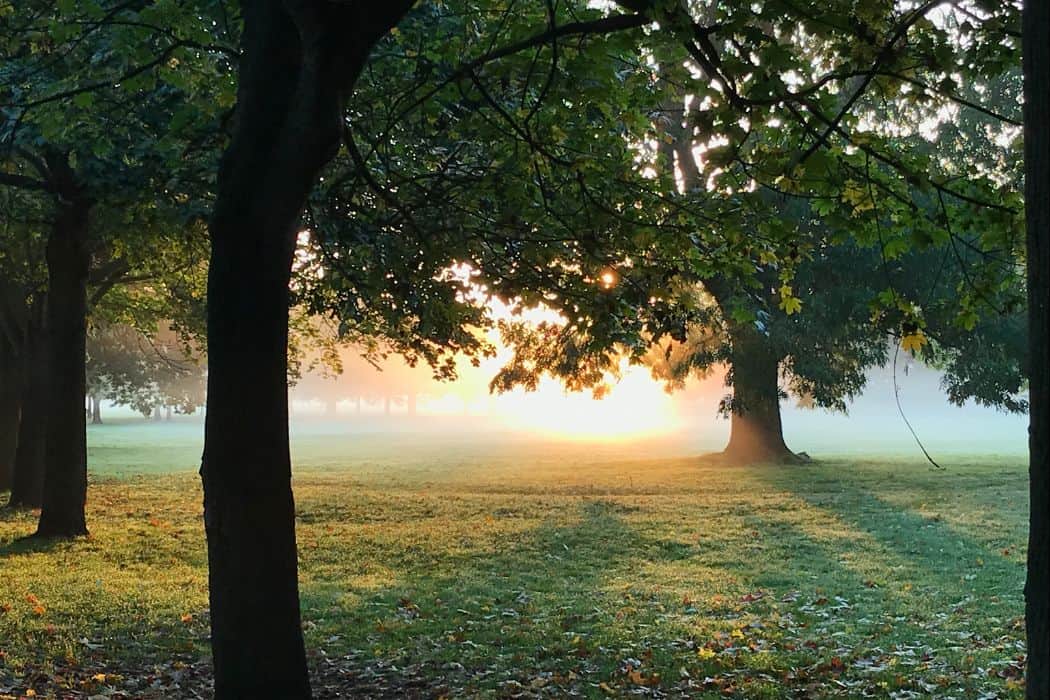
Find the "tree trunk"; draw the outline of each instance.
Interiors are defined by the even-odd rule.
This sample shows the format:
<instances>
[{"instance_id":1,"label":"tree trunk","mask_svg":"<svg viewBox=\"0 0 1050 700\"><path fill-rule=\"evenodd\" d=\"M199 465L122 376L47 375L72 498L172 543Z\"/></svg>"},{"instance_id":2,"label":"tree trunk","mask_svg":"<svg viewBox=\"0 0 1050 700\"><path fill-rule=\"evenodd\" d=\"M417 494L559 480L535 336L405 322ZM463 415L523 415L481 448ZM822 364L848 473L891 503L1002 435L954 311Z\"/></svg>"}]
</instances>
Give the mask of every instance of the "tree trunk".
<instances>
[{"instance_id":1,"label":"tree trunk","mask_svg":"<svg viewBox=\"0 0 1050 700\"><path fill-rule=\"evenodd\" d=\"M96 396L91 396L91 413L92 417L91 422L95 425L99 425L103 423L101 415L101 402L100 398Z\"/></svg>"},{"instance_id":2,"label":"tree trunk","mask_svg":"<svg viewBox=\"0 0 1050 700\"><path fill-rule=\"evenodd\" d=\"M162 419L161 407L158 405L154 405L152 413L152 421L156 422L160 422Z\"/></svg>"},{"instance_id":3,"label":"tree trunk","mask_svg":"<svg viewBox=\"0 0 1050 700\"><path fill-rule=\"evenodd\" d=\"M298 598L297 559L287 413L288 280L300 212L317 173L273 172L275 152L295 97L302 50L294 24L276 3L244 5L245 24L235 134L220 166L218 194L210 226L211 252L208 281L207 327L209 364L204 447L201 470L209 564L209 595L216 698L220 700L256 697L307 698L311 697ZM245 419L244 405L254 407L252 420Z\"/></svg>"},{"instance_id":4,"label":"tree trunk","mask_svg":"<svg viewBox=\"0 0 1050 700\"><path fill-rule=\"evenodd\" d=\"M1044 1L1024 2L1023 32L1025 88L1024 128L1026 185L1027 265L1029 304L1030 394L1030 523L1026 593L1027 666L1025 696L1031 700L1050 698L1050 361L1047 357L1050 325L1050 135L1047 130L1050 116L1050 4Z\"/></svg>"},{"instance_id":5,"label":"tree trunk","mask_svg":"<svg viewBox=\"0 0 1050 700\"><path fill-rule=\"evenodd\" d=\"M167 406L165 409L165 420L170 422L173 418L173 410L171 406Z\"/></svg>"},{"instance_id":6,"label":"tree trunk","mask_svg":"<svg viewBox=\"0 0 1050 700\"><path fill-rule=\"evenodd\" d=\"M9 503L10 507L24 507L37 508L42 505L44 484L47 413L46 399L50 375L48 367L47 339L45 327L45 301L41 299L34 302L26 327L23 366L22 403L11 493Z\"/></svg>"},{"instance_id":7,"label":"tree trunk","mask_svg":"<svg viewBox=\"0 0 1050 700\"><path fill-rule=\"evenodd\" d=\"M731 430L729 442L723 454L732 461L742 463L795 461L795 456L787 447L784 441L780 411L779 358L769 347L768 340L751 325L733 325L730 330L732 347L730 378L733 390L731 404Z\"/></svg>"},{"instance_id":8,"label":"tree trunk","mask_svg":"<svg viewBox=\"0 0 1050 700\"><path fill-rule=\"evenodd\" d=\"M242 2L243 27L235 127L220 167L216 200L210 224L211 252L208 285L208 393L204 450L201 469L209 563L210 609L217 699L266 697L294 700L311 697L298 601L297 562L288 432L287 354L290 271L302 210L323 166L335 156L343 133L343 106L374 44L412 6L412 0L391 0L385 3ZM249 421L243 405L255 408Z\"/></svg>"},{"instance_id":9,"label":"tree trunk","mask_svg":"<svg viewBox=\"0 0 1050 700\"><path fill-rule=\"evenodd\" d=\"M21 410L22 377L19 370L20 358L6 352L0 354L0 491L11 489Z\"/></svg>"},{"instance_id":10,"label":"tree trunk","mask_svg":"<svg viewBox=\"0 0 1050 700\"><path fill-rule=\"evenodd\" d=\"M286 351L287 347L287 276L291 258L283 256L276 261L287 271L273 270L274 262L253 256L249 243L257 231L226 228L217 220L212 227L212 258L209 279L209 363L205 453L201 470L205 491L205 521L208 539L212 640L216 674L216 696L221 698L264 697L300 698L309 696L298 598L296 550L287 421ZM245 421L243 405L268 407Z\"/></svg>"},{"instance_id":11,"label":"tree trunk","mask_svg":"<svg viewBox=\"0 0 1050 700\"><path fill-rule=\"evenodd\" d=\"M71 185L51 230L46 249L49 298L47 306L48 352L51 377L47 394L47 428L44 494L37 535L45 537L73 537L87 534L85 507L87 485L86 426L84 399L87 389L86 370L87 286L90 255L87 246L89 203L79 196L79 191Z\"/></svg>"}]
</instances>

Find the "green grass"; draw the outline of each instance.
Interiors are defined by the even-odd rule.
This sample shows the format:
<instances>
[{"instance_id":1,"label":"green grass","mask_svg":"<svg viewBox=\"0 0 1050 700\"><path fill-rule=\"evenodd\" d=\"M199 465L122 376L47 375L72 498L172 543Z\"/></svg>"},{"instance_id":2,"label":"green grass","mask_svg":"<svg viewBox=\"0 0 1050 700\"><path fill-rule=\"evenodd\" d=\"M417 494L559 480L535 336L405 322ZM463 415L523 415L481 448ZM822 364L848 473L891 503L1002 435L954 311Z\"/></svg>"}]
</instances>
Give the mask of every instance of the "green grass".
<instances>
[{"instance_id":1,"label":"green grass","mask_svg":"<svg viewBox=\"0 0 1050 700\"><path fill-rule=\"evenodd\" d=\"M349 693L382 696L589 697L666 693L696 697L1020 697L1027 473L1017 458L955 458L942 473L912 459L829 459L807 466L730 468L685 458L642 459L635 448L483 441L469 448L435 435L349 437L306 433L297 440L296 485L304 624L320 697ZM2 512L0 523L0 696L34 688L40 695L123 691L125 697L180 697L171 684L189 686L207 676L207 599L196 425L171 428L107 426L92 432L89 539L44 545L17 539L33 530L33 514Z\"/></svg>"}]
</instances>

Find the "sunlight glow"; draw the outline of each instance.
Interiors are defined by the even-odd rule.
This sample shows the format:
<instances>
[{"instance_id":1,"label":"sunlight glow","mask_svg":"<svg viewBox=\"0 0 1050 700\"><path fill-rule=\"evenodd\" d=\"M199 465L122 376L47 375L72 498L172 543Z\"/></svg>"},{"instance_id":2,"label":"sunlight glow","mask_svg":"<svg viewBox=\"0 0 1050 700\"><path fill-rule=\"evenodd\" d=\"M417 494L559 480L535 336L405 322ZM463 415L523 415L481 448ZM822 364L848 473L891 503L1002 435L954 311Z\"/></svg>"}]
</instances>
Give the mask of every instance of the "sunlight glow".
<instances>
[{"instance_id":1,"label":"sunlight glow","mask_svg":"<svg viewBox=\"0 0 1050 700\"><path fill-rule=\"evenodd\" d=\"M492 405L499 419L512 429L536 432L551 438L586 441L624 441L673 433L683 427L670 396L650 377L646 368L624 366L622 377L602 399L594 399L590 393L566 393L559 383L551 379L542 380L537 391L529 393L519 390L495 398Z\"/></svg>"}]
</instances>

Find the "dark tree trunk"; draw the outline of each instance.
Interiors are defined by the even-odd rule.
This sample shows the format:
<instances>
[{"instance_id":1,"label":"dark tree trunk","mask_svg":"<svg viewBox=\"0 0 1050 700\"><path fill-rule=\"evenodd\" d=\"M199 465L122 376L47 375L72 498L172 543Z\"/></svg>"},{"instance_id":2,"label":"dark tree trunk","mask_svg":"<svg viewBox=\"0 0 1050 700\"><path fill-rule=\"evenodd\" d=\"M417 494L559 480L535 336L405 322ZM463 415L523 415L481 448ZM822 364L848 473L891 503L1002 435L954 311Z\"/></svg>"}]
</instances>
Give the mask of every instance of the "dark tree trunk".
<instances>
[{"instance_id":1,"label":"dark tree trunk","mask_svg":"<svg viewBox=\"0 0 1050 700\"><path fill-rule=\"evenodd\" d=\"M96 396L91 396L91 422L95 425L99 425L103 423L101 415L101 400Z\"/></svg>"},{"instance_id":2,"label":"dark tree trunk","mask_svg":"<svg viewBox=\"0 0 1050 700\"><path fill-rule=\"evenodd\" d=\"M43 500L47 415L46 399L50 375L48 367L47 338L45 330L45 302L41 299L34 303L26 327L23 364L22 402L11 495L9 505L13 507L41 508Z\"/></svg>"},{"instance_id":3,"label":"dark tree trunk","mask_svg":"<svg viewBox=\"0 0 1050 700\"><path fill-rule=\"evenodd\" d=\"M62 203L48 240L46 252L49 298L47 318L49 370L51 375L47 395L46 462L43 500L37 535L45 537L72 537L87 534L85 507L87 485L86 418L84 399L86 392L86 342L87 286L90 255L87 246L89 204L81 195L69 177L66 201Z\"/></svg>"},{"instance_id":4,"label":"dark tree trunk","mask_svg":"<svg viewBox=\"0 0 1050 700\"><path fill-rule=\"evenodd\" d=\"M0 352L0 491L11 489L21 410L22 378L20 368L21 360L12 353Z\"/></svg>"},{"instance_id":5,"label":"dark tree trunk","mask_svg":"<svg viewBox=\"0 0 1050 700\"><path fill-rule=\"evenodd\" d=\"M209 365L205 452L201 470L205 489L205 520L208 538L212 631L217 697L309 697L298 599L296 550L287 422L287 391L285 369L287 342L287 280L291 257L281 254L275 261L252 255L250 241L261 231L246 222L243 230L216 219L212 226L212 258L209 279ZM246 421L243 405L267 406ZM281 238L291 239L291 228Z\"/></svg>"},{"instance_id":6,"label":"dark tree trunk","mask_svg":"<svg viewBox=\"0 0 1050 700\"><path fill-rule=\"evenodd\" d=\"M731 403L731 434L723 455L732 461L741 463L794 461L796 457L786 446L783 436L780 408L779 371L779 357L770 348L767 339L752 326L736 325L731 328L731 381L733 392Z\"/></svg>"},{"instance_id":7,"label":"dark tree trunk","mask_svg":"<svg viewBox=\"0 0 1050 700\"><path fill-rule=\"evenodd\" d=\"M1027 265L1029 305L1030 379L1030 525L1026 595L1027 666L1026 697L1032 700L1050 699L1050 360L1048 354L1050 319L1050 132L1050 74L1050 3L1043 1L1024 2L1023 33L1025 87L1024 128L1026 184Z\"/></svg>"},{"instance_id":8,"label":"dark tree trunk","mask_svg":"<svg viewBox=\"0 0 1050 700\"><path fill-rule=\"evenodd\" d=\"M411 0L394 0L384 3L334 3L309 0L300 3L242 2L244 25L239 73L237 116L232 139L220 166L217 197L210 226L212 252L208 279L208 397L202 475L209 562L210 609L216 698L278 697L288 700L311 697L298 601L297 562L288 434L287 351L290 270L302 208L323 167L337 152L343 129L343 105L375 42L412 6ZM254 407L250 420L241 408L246 404Z\"/></svg>"}]
</instances>

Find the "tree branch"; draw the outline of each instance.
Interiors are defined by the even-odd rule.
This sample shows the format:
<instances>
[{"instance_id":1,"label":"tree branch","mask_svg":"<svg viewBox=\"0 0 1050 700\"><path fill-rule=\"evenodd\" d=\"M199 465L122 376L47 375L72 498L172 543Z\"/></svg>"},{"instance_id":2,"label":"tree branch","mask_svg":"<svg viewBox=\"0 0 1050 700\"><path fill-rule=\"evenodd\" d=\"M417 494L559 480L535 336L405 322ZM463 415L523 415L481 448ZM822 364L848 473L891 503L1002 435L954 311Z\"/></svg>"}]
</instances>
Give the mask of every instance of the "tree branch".
<instances>
[{"instance_id":1,"label":"tree branch","mask_svg":"<svg viewBox=\"0 0 1050 700\"><path fill-rule=\"evenodd\" d=\"M3 185L20 189L28 189L49 192L54 192L54 188L47 182L33 178L16 174L6 173L0 172L0 185Z\"/></svg>"}]
</instances>

